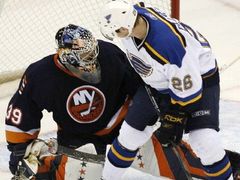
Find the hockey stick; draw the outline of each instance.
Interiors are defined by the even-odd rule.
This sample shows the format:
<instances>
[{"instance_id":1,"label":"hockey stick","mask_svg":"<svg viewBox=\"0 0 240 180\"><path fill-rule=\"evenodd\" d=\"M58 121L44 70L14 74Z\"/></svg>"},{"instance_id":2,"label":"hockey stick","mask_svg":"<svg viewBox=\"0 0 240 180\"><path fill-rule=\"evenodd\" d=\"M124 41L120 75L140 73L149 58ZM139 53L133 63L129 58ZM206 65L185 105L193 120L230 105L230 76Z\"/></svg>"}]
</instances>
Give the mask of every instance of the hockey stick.
<instances>
[{"instance_id":1,"label":"hockey stick","mask_svg":"<svg viewBox=\"0 0 240 180\"><path fill-rule=\"evenodd\" d=\"M173 151L175 154L182 169L187 179L188 180L192 180L192 176L191 175L188 171L188 170L185 165L179 154L178 150L177 152L177 147L176 143L172 142L171 143ZM150 89L146 84L145 87L145 88L152 103L157 112L158 116L160 117L161 114L159 113L161 112L159 107Z\"/></svg>"},{"instance_id":2,"label":"hockey stick","mask_svg":"<svg viewBox=\"0 0 240 180\"><path fill-rule=\"evenodd\" d=\"M103 166L105 159L105 155L97 155L83 152L75 150L76 149L73 149L59 145L58 144L57 154L61 155L63 154L69 157L83 161L91 162L93 163L102 164Z\"/></svg>"},{"instance_id":3,"label":"hockey stick","mask_svg":"<svg viewBox=\"0 0 240 180\"><path fill-rule=\"evenodd\" d=\"M222 73L234 64L238 61L240 60L240 57L238 57L232 61L228 64L224 64L219 70L221 74Z\"/></svg>"},{"instance_id":4,"label":"hockey stick","mask_svg":"<svg viewBox=\"0 0 240 180\"><path fill-rule=\"evenodd\" d=\"M182 157L178 154L180 153L178 152L176 143L172 142L171 143L173 151L177 158L181 167L184 172L185 176L186 176L187 180L192 180L193 179L190 173L189 173L185 164L181 158Z\"/></svg>"},{"instance_id":5,"label":"hockey stick","mask_svg":"<svg viewBox=\"0 0 240 180\"><path fill-rule=\"evenodd\" d=\"M88 109L85 111L80 113L82 117L83 116L88 115L90 113L92 106L95 93L95 91L93 91L91 96L92 98L89 105Z\"/></svg>"},{"instance_id":6,"label":"hockey stick","mask_svg":"<svg viewBox=\"0 0 240 180\"><path fill-rule=\"evenodd\" d=\"M56 139L54 138L50 138L49 142L41 139L37 139L34 141L40 141L45 143L48 147L49 154L50 153L54 155L60 155L64 154L68 156L69 157L83 161L91 162L93 163L104 164L105 159L105 155L99 155L83 152L73 149L63 146L58 144Z\"/></svg>"}]
</instances>

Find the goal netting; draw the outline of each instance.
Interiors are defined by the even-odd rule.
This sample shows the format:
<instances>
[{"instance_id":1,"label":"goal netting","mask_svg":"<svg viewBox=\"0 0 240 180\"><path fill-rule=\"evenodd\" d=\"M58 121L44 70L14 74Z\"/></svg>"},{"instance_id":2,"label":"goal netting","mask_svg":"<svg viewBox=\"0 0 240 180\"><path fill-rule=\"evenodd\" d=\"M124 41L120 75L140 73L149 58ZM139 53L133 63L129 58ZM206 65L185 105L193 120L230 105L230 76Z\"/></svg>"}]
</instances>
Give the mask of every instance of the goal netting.
<instances>
[{"instance_id":1,"label":"goal netting","mask_svg":"<svg viewBox=\"0 0 240 180\"><path fill-rule=\"evenodd\" d=\"M110 0L0 0L0 30L1 34L0 43L1 46L0 51L0 84L20 77L28 65L54 52L56 47L54 37L58 29L71 23L74 24L80 25L92 31L96 38L103 38L100 34L98 28L98 22L99 12L104 3ZM145 0L145 4L155 6L169 14L176 16L178 13L178 8L179 0Z\"/></svg>"}]
</instances>

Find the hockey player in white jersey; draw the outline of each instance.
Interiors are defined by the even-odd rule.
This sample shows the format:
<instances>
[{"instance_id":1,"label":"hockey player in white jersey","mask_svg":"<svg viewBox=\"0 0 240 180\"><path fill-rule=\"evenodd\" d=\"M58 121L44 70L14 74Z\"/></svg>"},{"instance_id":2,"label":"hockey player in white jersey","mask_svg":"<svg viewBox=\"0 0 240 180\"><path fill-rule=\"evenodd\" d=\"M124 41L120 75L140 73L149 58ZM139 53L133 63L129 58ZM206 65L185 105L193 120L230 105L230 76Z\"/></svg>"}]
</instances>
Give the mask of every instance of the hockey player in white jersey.
<instances>
[{"instance_id":1,"label":"hockey player in white jersey","mask_svg":"<svg viewBox=\"0 0 240 180\"><path fill-rule=\"evenodd\" d=\"M136 72L141 76L145 83L157 90L155 97L161 110L161 126L155 133L158 139L163 146L171 146L171 143L179 143L182 138L183 133L189 133L189 142L194 151L201 160L207 179L232 179L232 169L228 158L223 148L219 134L219 96L220 92L218 67L215 57L207 40L198 32L193 29L189 26L175 19L169 17L164 13L157 9L152 7L144 7L143 2L133 5L125 1L111 1L105 5L101 13L100 26L100 30L105 37L109 39L120 38L129 60ZM128 167L121 164L122 158L119 154L128 153L123 150L127 149L133 152L142 144L136 144L141 137L141 135L126 133L122 126L119 136L108 153L108 158L104 168L103 175L106 179L119 179L120 175Z\"/></svg>"}]
</instances>

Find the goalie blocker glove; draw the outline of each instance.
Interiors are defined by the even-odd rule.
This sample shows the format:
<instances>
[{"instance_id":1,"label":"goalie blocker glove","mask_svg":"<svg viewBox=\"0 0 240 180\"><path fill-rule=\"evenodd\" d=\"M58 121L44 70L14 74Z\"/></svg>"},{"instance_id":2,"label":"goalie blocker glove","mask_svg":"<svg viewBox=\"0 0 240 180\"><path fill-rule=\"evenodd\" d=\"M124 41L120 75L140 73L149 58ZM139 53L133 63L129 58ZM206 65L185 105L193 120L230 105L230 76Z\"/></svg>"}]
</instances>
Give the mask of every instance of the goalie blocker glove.
<instances>
[{"instance_id":1,"label":"goalie blocker glove","mask_svg":"<svg viewBox=\"0 0 240 180\"><path fill-rule=\"evenodd\" d=\"M17 172L16 170L14 177L10 180L28 180L34 178L34 177L36 173L32 171L32 170L27 161L23 160L21 160L18 165Z\"/></svg>"},{"instance_id":2,"label":"goalie blocker glove","mask_svg":"<svg viewBox=\"0 0 240 180\"><path fill-rule=\"evenodd\" d=\"M9 151L11 151L9 163L9 168L12 174L14 175L16 172L18 168L18 163L23 159L27 146L32 142L28 142L26 143L15 144L9 143L9 145L7 147Z\"/></svg>"},{"instance_id":3,"label":"goalie blocker glove","mask_svg":"<svg viewBox=\"0 0 240 180\"><path fill-rule=\"evenodd\" d=\"M160 120L161 124L160 128L157 129L155 133L156 136L162 145L165 147L169 146L171 143L175 143L177 144L181 141L185 127L187 120L187 115L185 112L177 111L168 111L166 112L161 114Z\"/></svg>"}]
</instances>

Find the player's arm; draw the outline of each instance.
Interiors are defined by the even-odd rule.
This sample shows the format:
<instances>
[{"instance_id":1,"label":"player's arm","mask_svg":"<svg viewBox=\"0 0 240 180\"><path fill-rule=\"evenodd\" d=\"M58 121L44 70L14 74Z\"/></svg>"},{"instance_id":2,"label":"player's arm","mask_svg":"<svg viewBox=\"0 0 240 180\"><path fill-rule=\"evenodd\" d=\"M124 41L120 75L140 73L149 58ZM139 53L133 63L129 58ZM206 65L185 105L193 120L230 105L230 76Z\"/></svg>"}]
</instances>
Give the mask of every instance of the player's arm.
<instances>
[{"instance_id":1,"label":"player's arm","mask_svg":"<svg viewBox=\"0 0 240 180\"><path fill-rule=\"evenodd\" d=\"M19 160L21 160L25 152L26 147L35 139L36 139L39 133L40 129L40 120L42 117L42 113L36 102L32 99L32 95L33 91L31 79L27 70L22 78L19 86L16 92L10 101L7 110L7 114L5 120L5 124L6 140L8 143L8 148L11 152L10 156L9 167L12 173L15 173L17 166Z\"/></svg>"}]
</instances>

